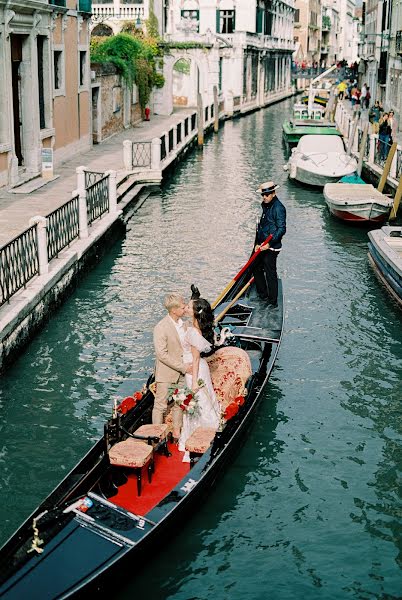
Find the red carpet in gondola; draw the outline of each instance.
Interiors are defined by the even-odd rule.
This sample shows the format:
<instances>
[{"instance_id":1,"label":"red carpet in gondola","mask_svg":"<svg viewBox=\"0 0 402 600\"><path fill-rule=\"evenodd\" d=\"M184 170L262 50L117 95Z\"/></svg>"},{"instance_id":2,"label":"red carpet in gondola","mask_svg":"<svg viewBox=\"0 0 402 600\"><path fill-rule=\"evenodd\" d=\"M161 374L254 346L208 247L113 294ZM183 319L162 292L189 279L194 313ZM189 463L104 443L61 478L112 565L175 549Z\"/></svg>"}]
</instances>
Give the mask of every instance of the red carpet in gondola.
<instances>
[{"instance_id":1,"label":"red carpet in gondola","mask_svg":"<svg viewBox=\"0 0 402 600\"><path fill-rule=\"evenodd\" d=\"M146 469L143 469L142 480L142 489L141 496L137 496L137 481L136 476L132 473L127 472L128 476L128 482L120 487L117 495L111 498L110 501L136 514L145 515L165 497L189 471L189 463L182 463L183 453L178 451L177 445L173 444L169 444L169 449L172 454L169 458L159 454L155 454L155 471L152 477L152 483L148 482Z\"/></svg>"}]
</instances>

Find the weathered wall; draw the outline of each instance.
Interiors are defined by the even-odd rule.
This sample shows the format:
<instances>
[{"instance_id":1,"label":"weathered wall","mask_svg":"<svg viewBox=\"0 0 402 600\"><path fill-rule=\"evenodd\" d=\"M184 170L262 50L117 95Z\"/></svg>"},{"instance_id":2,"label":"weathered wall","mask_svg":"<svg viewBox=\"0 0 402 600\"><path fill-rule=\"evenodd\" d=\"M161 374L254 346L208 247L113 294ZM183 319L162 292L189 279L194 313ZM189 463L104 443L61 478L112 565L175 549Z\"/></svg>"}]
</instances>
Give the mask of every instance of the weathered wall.
<instances>
[{"instance_id":1,"label":"weathered wall","mask_svg":"<svg viewBox=\"0 0 402 600\"><path fill-rule=\"evenodd\" d=\"M91 70L95 72L95 79L93 82L93 87L100 86L100 105L99 110L101 126L100 127L100 141L103 141L112 135L141 120L141 111L138 102L132 103L133 95L131 90L126 89L126 84L117 72L116 67L110 64L91 64ZM129 101L125 102L126 93L129 97Z\"/></svg>"}]
</instances>

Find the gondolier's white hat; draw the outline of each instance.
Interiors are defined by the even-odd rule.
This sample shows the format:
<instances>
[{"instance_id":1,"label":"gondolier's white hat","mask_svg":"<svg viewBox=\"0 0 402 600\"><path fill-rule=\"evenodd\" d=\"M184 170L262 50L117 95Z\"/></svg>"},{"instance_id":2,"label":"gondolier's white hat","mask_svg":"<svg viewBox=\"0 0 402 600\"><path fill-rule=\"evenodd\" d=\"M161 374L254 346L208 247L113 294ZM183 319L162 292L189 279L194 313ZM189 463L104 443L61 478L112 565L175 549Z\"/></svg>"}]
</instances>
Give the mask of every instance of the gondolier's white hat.
<instances>
[{"instance_id":1,"label":"gondolier's white hat","mask_svg":"<svg viewBox=\"0 0 402 600\"><path fill-rule=\"evenodd\" d=\"M272 181L270 181L262 183L256 191L262 193L270 194L276 191L280 186L276 184Z\"/></svg>"}]
</instances>

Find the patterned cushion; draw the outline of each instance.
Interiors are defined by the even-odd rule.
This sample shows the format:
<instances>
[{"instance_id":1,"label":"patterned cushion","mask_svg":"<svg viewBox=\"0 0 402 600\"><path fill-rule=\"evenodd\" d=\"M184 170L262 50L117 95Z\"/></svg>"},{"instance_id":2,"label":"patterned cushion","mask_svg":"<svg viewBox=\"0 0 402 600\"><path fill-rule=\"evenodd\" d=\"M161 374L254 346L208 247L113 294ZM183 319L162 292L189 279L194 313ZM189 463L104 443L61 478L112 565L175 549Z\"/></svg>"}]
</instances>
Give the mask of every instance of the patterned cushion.
<instances>
[{"instance_id":1,"label":"patterned cushion","mask_svg":"<svg viewBox=\"0 0 402 600\"><path fill-rule=\"evenodd\" d=\"M169 426L166 424L146 424L139 427L134 433L136 435L155 437L157 437L161 440L167 437L169 430Z\"/></svg>"},{"instance_id":2,"label":"patterned cushion","mask_svg":"<svg viewBox=\"0 0 402 600\"><path fill-rule=\"evenodd\" d=\"M208 449L211 444L216 432L215 428L197 427L193 432L190 437L186 440L185 447L186 451L202 454Z\"/></svg>"},{"instance_id":3,"label":"patterned cushion","mask_svg":"<svg viewBox=\"0 0 402 600\"><path fill-rule=\"evenodd\" d=\"M139 468L145 465L151 457L153 452L153 447L143 442L130 438L124 441L116 443L109 451L109 457L111 465L133 468Z\"/></svg>"},{"instance_id":4,"label":"patterned cushion","mask_svg":"<svg viewBox=\"0 0 402 600\"><path fill-rule=\"evenodd\" d=\"M247 352L240 348L229 346L218 349L212 356L207 359L210 369L213 386L218 399L221 403L222 407L222 411L237 397L244 394L244 387L246 382L252 373L251 364Z\"/></svg>"}]
</instances>

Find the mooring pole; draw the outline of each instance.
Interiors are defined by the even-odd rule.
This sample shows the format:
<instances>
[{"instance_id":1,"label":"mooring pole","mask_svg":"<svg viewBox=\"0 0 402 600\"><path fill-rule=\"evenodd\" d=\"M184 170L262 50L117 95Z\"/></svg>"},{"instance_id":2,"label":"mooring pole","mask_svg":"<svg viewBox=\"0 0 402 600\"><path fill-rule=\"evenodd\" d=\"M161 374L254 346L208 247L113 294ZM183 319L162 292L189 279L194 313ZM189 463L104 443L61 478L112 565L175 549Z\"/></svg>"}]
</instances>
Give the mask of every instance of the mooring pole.
<instances>
[{"instance_id":1,"label":"mooring pole","mask_svg":"<svg viewBox=\"0 0 402 600\"><path fill-rule=\"evenodd\" d=\"M218 134L219 128L219 112L218 95L218 91L217 86L213 86L213 90L214 110L214 132Z\"/></svg>"},{"instance_id":2,"label":"mooring pole","mask_svg":"<svg viewBox=\"0 0 402 600\"><path fill-rule=\"evenodd\" d=\"M380 181L378 185L378 191L382 193L384 188L387 181L387 179L391 166L393 158L397 148L397 144L395 141L391 146L384 166L382 175ZM380 143L381 145L381 141L380 139Z\"/></svg>"},{"instance_id":3,"label":"mooring pole","mask_svg":"<svg viewBox=\"0 0 402 600\"><path fill-rule=\"evenodd\" d=\"M198 93L197 102L197 112L198 134L198 146L201 147L204 145L204 117L203 108L202 97L200 93Z\"/></svg>"}]
</instances>

